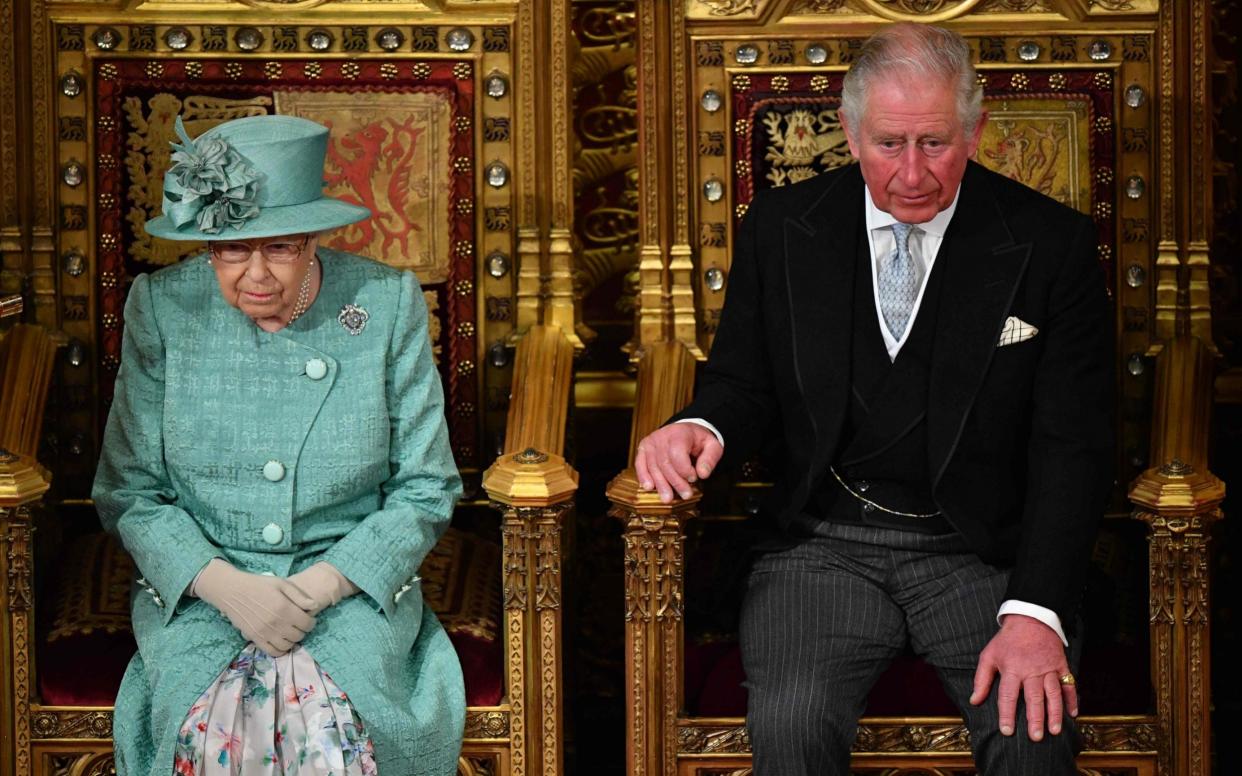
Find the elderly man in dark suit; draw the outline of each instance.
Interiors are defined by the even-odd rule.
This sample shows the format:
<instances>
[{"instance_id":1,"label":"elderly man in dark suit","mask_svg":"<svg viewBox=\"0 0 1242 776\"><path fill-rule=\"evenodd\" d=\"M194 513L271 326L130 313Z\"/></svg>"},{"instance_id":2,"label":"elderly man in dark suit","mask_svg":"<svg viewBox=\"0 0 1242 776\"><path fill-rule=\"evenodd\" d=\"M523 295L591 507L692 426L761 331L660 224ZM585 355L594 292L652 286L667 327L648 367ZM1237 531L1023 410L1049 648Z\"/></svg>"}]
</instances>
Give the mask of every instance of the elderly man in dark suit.
<instances>
[{"instance_id":1,"label":"elderly man in dark suit","mask_svg":"<svg viewBox=\"0 0 1242 776\"><path fill-rule=\"evenodd\" d=\"M717 336L695 400L670 423L641 441L635 463L639 481L668 501L711 473L720 460L744 461L770 441L783 447L785 465L765 507L778 532L759 548L741 614L741 643L749 693L748 721L757 774L847 774L850 747L870 686L907 643L935 668L968 724L976 761L984 774L1073 774L1078 700L1070 663L1078 645L1077 612L1091 546L1111 482L1113 382L1112 320L1090 218L972 162L986 119L968 45L958 34L940 28L909 24L889 26L871 38L845 78L839 118L858 163L756 197L736 238L731 283Z\"/></svg>"}]
</instances>

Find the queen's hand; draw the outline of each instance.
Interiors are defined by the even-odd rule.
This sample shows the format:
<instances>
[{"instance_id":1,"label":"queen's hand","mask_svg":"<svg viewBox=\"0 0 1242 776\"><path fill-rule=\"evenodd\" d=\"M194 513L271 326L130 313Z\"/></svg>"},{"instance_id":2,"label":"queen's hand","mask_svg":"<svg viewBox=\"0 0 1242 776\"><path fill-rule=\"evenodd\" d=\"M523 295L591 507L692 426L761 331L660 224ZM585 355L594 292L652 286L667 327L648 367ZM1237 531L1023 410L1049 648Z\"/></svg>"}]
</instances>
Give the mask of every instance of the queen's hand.
<instances>
[{"instance_id":1,"label":"queen's hand","mask_svg":"<svg viewBox=\"0 0 1242 776\"><path fill-rule=\"evenodd\" d=\"M313 615L359 592L359 588L351 582L333 565L325 561L321 561L287 578L289 582L294 585L315 602L315 607L310 611Z\"/></svg>"},{"instance_id":2,"label":"queen's hand","mask_svg":"<svg viewBox=\"0 0 1242 776\"><path fill-rule=\"evenodd\" d=\"M320 611L316 601L289 580L241 571L223 559L215 558L202 569L191 586L191 594L209 603L226 616L244 637L273 657L287 654L315 625L314 613Z\"/></svg>"}]
</instances>

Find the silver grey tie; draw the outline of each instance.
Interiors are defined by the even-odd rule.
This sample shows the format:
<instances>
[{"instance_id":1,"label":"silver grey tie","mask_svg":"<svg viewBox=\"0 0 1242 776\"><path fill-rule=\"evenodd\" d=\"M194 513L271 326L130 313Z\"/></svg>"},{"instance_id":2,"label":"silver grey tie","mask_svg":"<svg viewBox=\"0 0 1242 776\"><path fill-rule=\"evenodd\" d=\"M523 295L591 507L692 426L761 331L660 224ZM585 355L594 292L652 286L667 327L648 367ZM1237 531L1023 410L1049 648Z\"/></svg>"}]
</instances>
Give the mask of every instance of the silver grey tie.
<instances>
[{"instance_id":1,"label":"silver grey tie","mask_svg":"<svg viewBox=\"0 0 1242 776\"><path fill-rule=\"evenodd\" d=\"M897 223L891 226L897 247L887 262L882 262L878 274L879 297L882 315L889 331L895 339L900 340L907 327L918 292L918 281L919 273L909 249L908 240L913 227L909 224Z\"/></svg>"}]
</instances>

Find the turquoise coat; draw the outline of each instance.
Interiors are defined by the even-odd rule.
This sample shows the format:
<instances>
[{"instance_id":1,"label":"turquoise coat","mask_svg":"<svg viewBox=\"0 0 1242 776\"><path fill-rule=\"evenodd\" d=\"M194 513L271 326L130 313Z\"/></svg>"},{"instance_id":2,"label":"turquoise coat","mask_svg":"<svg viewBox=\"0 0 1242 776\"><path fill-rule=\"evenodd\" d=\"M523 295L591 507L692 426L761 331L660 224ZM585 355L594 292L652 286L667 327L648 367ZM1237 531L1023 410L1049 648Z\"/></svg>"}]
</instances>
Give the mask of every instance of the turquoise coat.
<instances>
[{"instance_id":1,"label":"turquoise coat","mask_svg":"<svg viewBox=\"0 0 1242 776\"><path fill-rule=\"evenodd\" d=\"M245 571L286 576L325 559L363 591L322 613L302 644L351 699L373 738L380 776L454 773L463 733L465 704L460 664L445 633L420 596L415 572L448 523L462 488L448 442L442 390L430 347L426 304L414 276L356 256L320 248L323 288L306 314L280 332L266 333L222 298L209 263L202 256L136 279L126 305L122 360L93 493L104 527L119 536L142 576L132 598L132 618L139 650L123 678L114 719L117 770L123 776L170 776L176 735L191 705L244 646L243 636L212 606L185 593L208 560L220 556ZM353 336L337 318L344 305L352 303L370 314L361 332Z\"/></svg>"}]
</instances>

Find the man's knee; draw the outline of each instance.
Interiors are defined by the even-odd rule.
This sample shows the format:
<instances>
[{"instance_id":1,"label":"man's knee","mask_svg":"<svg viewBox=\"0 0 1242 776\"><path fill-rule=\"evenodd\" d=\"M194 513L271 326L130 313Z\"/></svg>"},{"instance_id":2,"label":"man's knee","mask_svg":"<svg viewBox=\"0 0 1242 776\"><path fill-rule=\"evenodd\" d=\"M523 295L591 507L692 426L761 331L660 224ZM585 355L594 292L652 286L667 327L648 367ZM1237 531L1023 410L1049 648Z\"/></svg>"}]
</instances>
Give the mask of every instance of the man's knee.
<instances>
[{"instance_id":1,"label":"man's knee","mask_svg":"<svg viewBox=\"0 0 1242 776\"><path fill-rule=\"evenodd\" d=\"M1066 719L1061 733L1056 735L1046 734L1041 741L1034 741L1029 738L1024 710L1019 708L1015 734L1007 736L1000 733L995 717L990 715L982 724L972 726L970 731L972 747L980 773L989 776L1076 776L1075 757L1081 746L1077 728L1072 719Z\"/></svg>"}]
</instances>

